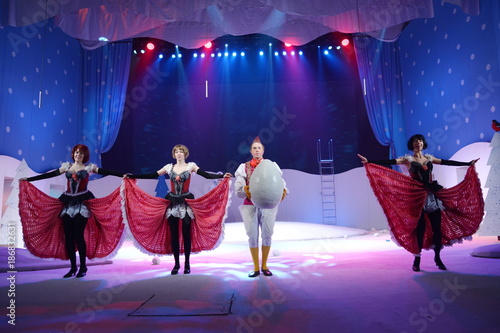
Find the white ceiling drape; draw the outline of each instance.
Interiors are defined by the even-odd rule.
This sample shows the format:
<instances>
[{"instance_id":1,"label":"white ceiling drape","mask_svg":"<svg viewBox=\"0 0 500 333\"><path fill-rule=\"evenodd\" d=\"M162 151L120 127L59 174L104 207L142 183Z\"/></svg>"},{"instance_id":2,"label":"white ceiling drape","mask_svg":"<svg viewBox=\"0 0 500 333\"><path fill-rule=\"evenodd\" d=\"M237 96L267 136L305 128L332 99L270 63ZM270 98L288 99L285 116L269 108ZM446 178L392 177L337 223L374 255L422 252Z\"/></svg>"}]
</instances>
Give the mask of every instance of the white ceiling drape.
<instances>
[{"instance_id":1,"label":"white ceiling drape","mask_svg":"<svg viewBox=\"0 0 500 333\"><path fill-rule=\"evenodd\" d=\"M137 37L149 37L165 40L183 47L192 49L201 47L207 42L224 35L232 35L236 36L257 33L265 34L294 45L303 45L329 32L356 33L363 33L385 41L393 41L397 39L405 25L413 19L434 17L434 6L442 5L443 1L423 0L169 0L1 0L0 25L22 26L38 23L54 16L54 23L67 34L81 41L82 45L88 49L96 48L105 43ZM471 15L479 15L479 0L446 0Z\"/></svg>"}]
</instances>

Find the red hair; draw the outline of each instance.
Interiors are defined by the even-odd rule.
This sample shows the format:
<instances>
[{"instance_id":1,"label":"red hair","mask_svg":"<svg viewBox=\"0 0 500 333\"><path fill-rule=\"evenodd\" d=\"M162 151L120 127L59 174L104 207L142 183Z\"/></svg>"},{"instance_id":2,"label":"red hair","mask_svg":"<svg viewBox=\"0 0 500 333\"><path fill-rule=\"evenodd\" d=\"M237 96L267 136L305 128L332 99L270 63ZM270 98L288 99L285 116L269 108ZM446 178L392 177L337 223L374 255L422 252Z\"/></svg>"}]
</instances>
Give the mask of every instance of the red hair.
<instances>
[{"instance_id":1,"label":"red hair","mask_svg":"<svg viewBox=\"0 0 500 333\"><path fill-rule=\"evenodd\" d=\"M82 163L87 163L90 159L90 153L89 149L86 145L80 144L78 144L73 147L71 157L73 160L74 162L74 155L77 150L80 150L84 155L84 159L83 157Z\"/></svg>"}]
</instances>

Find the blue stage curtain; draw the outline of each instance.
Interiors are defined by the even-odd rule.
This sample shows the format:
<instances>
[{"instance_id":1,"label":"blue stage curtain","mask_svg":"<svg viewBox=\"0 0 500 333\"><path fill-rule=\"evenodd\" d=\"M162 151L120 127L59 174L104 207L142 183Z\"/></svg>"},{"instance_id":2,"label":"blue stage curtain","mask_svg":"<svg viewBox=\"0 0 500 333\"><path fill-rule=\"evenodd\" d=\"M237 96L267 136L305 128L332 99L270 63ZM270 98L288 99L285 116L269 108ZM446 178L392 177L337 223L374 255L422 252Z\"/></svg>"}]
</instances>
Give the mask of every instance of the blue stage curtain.
<instances>
[{"instance_id":1,"label":"blue stage curtain","mask_svg":"<svg viewBox=\"0 0 500 333\"><path fill-rule=\"evenodd\" d=\"M389 158L395 158L403 155L407 153L406 142L407 141L403 102L403 97L400 64L397 43L382 42L371 37L354 37L354 43L360 78L363 89L363 94L369 120L375 136L381 145L390 146L390 154Z\"/></svg>"},{"instance_id":2,"label":"blue stage curtain","mask_svg":"<svg viewBox=\"0 0 500 333\"><path fill-rule=\"evenodd\" d=\"M82 89L83 121L82 131L83 143L89 147L91 154L91 160L101 166L101 154L107 152L113 145L118 134L123 114L129 76L132 45L132 42L111 43L91 51L83 50L83 85Z\"/></svg>"}]
</instances>

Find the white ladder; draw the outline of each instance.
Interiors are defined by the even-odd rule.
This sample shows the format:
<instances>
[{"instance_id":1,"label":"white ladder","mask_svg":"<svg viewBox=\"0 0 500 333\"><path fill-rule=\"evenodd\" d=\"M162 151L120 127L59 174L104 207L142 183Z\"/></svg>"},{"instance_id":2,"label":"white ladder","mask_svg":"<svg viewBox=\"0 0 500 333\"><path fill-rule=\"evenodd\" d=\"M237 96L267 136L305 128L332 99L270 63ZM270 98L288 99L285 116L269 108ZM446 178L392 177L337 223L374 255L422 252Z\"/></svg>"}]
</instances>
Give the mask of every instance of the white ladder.
<instances>
[{"instance_id":1,"label":"white ladder","mask_svg":"<svg viewBox=\"0 0 500 333\"><path fill-rule=\"evenodd\" d=\"M322 206L322 210L323 224L335 225L337 224L336 217L336 204L335 191L334 172L333 149L333 143L331 138L327 144L327 158L322 157L321 139L318 139L317 146L317 153L321 186Z\"/></svg>"}]
</instances>

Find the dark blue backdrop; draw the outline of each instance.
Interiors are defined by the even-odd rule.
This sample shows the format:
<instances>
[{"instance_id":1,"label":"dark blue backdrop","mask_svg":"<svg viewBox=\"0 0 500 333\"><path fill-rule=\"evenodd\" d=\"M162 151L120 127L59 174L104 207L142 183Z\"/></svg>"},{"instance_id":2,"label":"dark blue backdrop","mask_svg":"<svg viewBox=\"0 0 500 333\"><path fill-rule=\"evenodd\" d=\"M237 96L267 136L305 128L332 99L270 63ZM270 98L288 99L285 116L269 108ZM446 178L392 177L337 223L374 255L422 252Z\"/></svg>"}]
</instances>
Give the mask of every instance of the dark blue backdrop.
<instances>
[{"instance_id":1,"label":"dark blue backdrop","mask_svg":"<svg viewBox=\"0 0 500 333\"><path fill-rule=\"evenodd\" d=\"M335 170L339 173L360 165L356 152L361 141L379 156L387 156L387 148L379 145L374 138L367 119L355 61L352 50L330 50L328 56L323 52L328 46L337 44L336 40L320 40L294 50L303 50L303 55L293 55L276 40L257 36L245 45L236 45L226 40L216 41L212 52L225 51L224 43L228 43L229 56L193 57L194 50L179 50L183 58L171 58L176 51L174 47L165 43L156 46L166 55L162 60L158 58L158 52L148 52L134 56L132 60L126 107L117 141L110 151L102 155L104 167L131 172L152 172L172 161L171 149L175 144L184 143L190 150L189 161L195 161L205 170L234 172L238 164L249 158L249 144L258 134L266 149L265 156L277 162L282 168L299 170L310 173L318 173L317 152L317 140L321 139L326 150L326 141L333 139ZM136 40L134 49L139 50L142 45L140 40ZM268 41L273 42L273 52L269 51ZM286 57L281 53L284 48L288 51ZM280 52L278 56L273 55L277 48ZM246 53L244 57L239 54L243 49ZM265 51L263 56L258 54L259 50ZM237 51L237 56L232 56L232 51Z\"/></svg>"}]
</instances>

